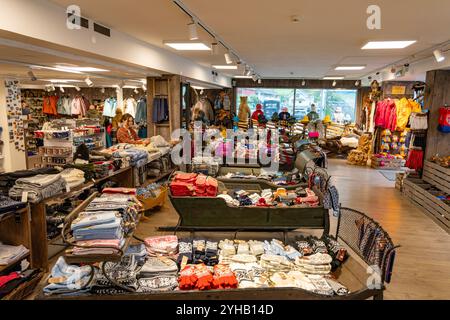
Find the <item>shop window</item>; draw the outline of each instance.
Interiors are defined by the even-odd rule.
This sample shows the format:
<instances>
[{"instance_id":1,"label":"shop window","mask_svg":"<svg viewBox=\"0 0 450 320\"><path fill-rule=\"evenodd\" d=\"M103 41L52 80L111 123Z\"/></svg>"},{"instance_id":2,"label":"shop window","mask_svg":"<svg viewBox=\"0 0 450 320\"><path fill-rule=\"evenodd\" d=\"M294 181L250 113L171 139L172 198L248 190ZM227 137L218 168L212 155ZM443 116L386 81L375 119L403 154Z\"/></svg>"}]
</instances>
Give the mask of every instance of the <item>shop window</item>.
<instances>
[{"instance_id":1,"label":"shop window","mask_svg":"<svg viewBox=\"0 0 450 320\"><path fill-rule=\"evenodd\" d=\"M289 112L297 119L301 119L311 111L311 104L315 103L317 111L322 119L327 115L331 116L333 122L341 123L348 122L355 122L356 114L357 94L357 90L327 89L285 89L263 88L237 88L237 106L239 106L241 96L247 96L249 106L253 113L258 103L262 105L266 116L270 117L275 112L281 112L282 107L287 107Z\"/></svg>"},{"instance_id":2,"label":"shop window","mask_svg":"<svg viewBox=\"0 0 450 320\"><path fill-rule=\"evenodd\" d=\"M296 93L295 110L294 114L296 118L303 118L307 113L311 111L311 104L314 103L318 113L322 120L326 115L330 115L333 122L339 123L350 122L354 123L356 118L357 90L346 90L314 89L297 89Z\"/></svg>"},{"instance_id":3,"label":"shop window","mask_svg":"<svg viewBox=\"0 0 450 320\"><path fill-rule=\"evenodd\" d=\"M283 107L287 107L289 112L293 114L294 109L294 105L295 89L287 89L265 88L237 88L237 100L236 104L238 110L240 103L240 96L248 96L248 105L253 113L256 109L256 105L261 104L266 117L270 118L274 113L280 113Z\"/></svg>"}]
</instances>

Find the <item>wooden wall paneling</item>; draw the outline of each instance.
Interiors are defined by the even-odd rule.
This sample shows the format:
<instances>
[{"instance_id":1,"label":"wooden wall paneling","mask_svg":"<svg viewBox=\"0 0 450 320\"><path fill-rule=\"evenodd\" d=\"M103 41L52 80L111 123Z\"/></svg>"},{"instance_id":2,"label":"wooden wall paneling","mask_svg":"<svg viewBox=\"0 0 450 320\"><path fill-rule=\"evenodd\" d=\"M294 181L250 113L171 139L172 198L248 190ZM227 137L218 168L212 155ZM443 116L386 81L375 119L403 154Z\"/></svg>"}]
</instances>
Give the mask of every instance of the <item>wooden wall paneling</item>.
<instances>
[{"instance_id":1,"label":"wooden wall paneling","mask_svg":"<svg viewBox=\"0 0 450 320\"><path fill-rule=\"evenodd\" d=\"M148 77L147 80L147 123L148 137L150 137L154 136L156 130L156 126L153 122L153 102L155 95L155 78L151 77Z\"/></svg>"},{"instance_id":2,"label":"wooden wall paneling","mask_svg":"<svg viewBox=\"0 0 450 320\"><path fill-rule=\"evenodd\" d=\"M440 107L450 103L450 70L434 70L427 72L426 81L427 88L425 94L425 106L429 111L429 119L427 139L427 146L425 156L425 160L437 154L440 156L446 156L450 155L450 133L443 133L438 130L439 110Z\"/></svg>"},{"instance_id":3,"label":"wooden wall paneling","mask_svg":"<svg viewBox=\"0 0 450 320\"><path fill-rule=\"evenodd\" d=\"M170 123L170 131L169 138L174 130L181 128L181 109L182 105L181 100L181 76L175 75L171 77L169 84L169 91L170 103L169 105L170 115L169 119ZM171 139L167 140L170 141Z\"/></svg>"}]
</instances>

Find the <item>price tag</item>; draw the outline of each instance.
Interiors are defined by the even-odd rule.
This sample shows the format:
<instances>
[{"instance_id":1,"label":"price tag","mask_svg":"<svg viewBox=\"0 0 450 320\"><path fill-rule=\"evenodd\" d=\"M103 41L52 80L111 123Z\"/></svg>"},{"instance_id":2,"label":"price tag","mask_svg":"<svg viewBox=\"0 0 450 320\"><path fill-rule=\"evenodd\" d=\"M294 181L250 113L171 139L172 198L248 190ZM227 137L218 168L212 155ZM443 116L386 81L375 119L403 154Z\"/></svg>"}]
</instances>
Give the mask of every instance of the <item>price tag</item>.
<instances>
[{"instance_id":1,"label":"price tag","mask_svg":"<svg viewBox=\"0 0 450 320\"><path fill-rule=\"evenodd\" d=\"M22 193L22 197L21 202L25 202L24 203L28 202L28 191L25 191Z\"/></svg>"},{"instance_id":2,"label":"price tag","mask_svg":"<svg viewBox=\"0 0 450 320\"><path fill-rule=\"evenodd\" d=\"M187 264L188 262L188 258L187 256L183 256L180 267L180 270L183 270Z\"/></svg>"}]
</instances>

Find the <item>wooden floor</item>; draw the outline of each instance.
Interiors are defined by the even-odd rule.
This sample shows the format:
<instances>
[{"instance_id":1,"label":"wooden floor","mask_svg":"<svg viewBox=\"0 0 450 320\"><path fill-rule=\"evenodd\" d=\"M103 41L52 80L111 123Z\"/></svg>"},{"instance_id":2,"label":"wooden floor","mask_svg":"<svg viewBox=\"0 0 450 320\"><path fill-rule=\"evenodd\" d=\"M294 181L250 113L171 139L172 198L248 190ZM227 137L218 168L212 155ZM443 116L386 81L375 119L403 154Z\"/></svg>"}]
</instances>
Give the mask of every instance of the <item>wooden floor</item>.
<instances>
[{"instance_id":1,"label":"wooden floor","mask_svg":"<svg viewBox=\"0 0 450 320\"><path fill-rule=\"evenodd\" d=\"M392 281L387 288L385 299L450 299L450 236L415 206L409 203L394 186L395 182L389 181L375 169L348 165L342 160L329 160L329 171L339 191L341 201L344 206L364 212L379 222L390 235L396 245L403 246L398 249Z\"/></svg>"},{"instance_id":2,"label":"wooden floor","mask_svg":"<svg viewBox=\"0 0 450 320\"><path fill-rule=\"evenodd\" d=\"M450 299L450 236L417 208L408 202L394 186L394 182L388 180L375 169L347 165L344 160L329 160L329 171L340 192L340 199L343 206L348 207L364 212L380 223L391 236L395 244L403 246L398 249L392 281L387 287L384 299ZM137 237L143 238L161 233L157 231L157 227L164 225L173 226L177 225L178 217L175 211L168 201L164 207L141 221L136 232ZM333 234L336 223L332 218L331 225ZM224 233L223 238L229 237L234 235ZM278 237L283 235L270 234L269 236ZM182 233L177 234L182 237Z\"/></svg>"}]
</instances>

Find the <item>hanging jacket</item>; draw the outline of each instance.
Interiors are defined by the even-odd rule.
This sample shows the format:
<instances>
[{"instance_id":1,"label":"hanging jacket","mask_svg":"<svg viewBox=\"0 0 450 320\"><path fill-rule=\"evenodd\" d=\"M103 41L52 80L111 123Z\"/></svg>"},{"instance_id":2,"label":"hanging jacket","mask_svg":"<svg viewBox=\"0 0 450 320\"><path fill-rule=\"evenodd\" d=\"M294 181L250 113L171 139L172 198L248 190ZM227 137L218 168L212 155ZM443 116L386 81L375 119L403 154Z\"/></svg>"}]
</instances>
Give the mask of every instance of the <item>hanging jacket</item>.
<instances>
[{"instance_id":1,"label":"hanging jacket","mask_svg":"<svg viewBox=\"0 0 450 320\"><path fill-rule=\"evenodd\" d=\"M115 98L109 97L111 98L106 99L104 103L103 116L114 118L116 114L117 105L117 101Z\"/></svg>"},{"instance_id":2,"label":"hanging jacket","mask_svg":"<svg viewBox=\"0 0 450 320\"><path fill-rule=\"evenodd\" d=\"M59 99L57 96L51 95L53 96L48 96L44 97L43 106L43 113L45 114L52 115L56 115L58 114L57 109L57 104Z\"/></svg>"},{"instance_id":3,"label":"hanging jacket","mask_svg":"<svg viewBox=\"0 0 450 320\"><path fill-rule=\"evenodd\" d=\"M58 114L65 115L71 115L71 102L70 98L66 97L62 97L58 100L57 109Z\"/></svg>"},{"instance_id":4,"label":"hanging jacket","mask_svg":"<svg viewBox=\"0 0 450 320\"><path fill-rule=\"evenodd\" d=\"M397 122L397 111L396 106L394 101L391 100L390 99L386 108L385 119L385 129L388 129L392 131L392 132L396 130Z\"/></svg>"}]
</instances>

